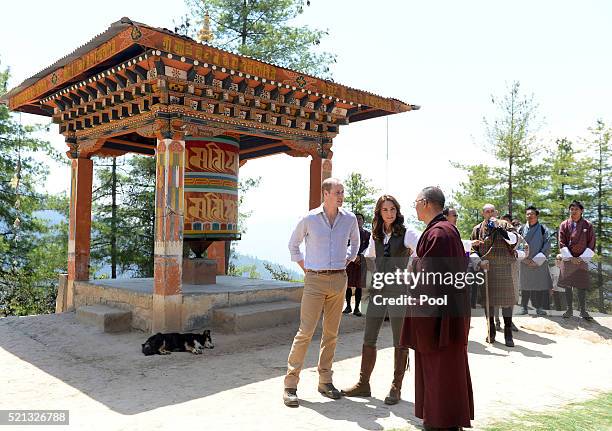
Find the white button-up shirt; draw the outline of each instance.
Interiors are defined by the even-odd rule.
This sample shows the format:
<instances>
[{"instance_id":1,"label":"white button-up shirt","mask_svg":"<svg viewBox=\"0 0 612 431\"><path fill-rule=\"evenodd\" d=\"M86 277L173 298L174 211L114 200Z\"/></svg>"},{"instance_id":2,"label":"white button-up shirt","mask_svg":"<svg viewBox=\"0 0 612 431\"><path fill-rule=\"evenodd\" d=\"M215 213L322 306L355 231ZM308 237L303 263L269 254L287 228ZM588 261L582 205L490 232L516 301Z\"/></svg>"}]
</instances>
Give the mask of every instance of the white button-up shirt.
<instances>
[{"instance_id":1,"label":"white button-up shirt","mask_svg":"<svg viewBox=\"0 0 612 431\"><path fill-rule=\"evenodd\" d=\"M304 268L316 271L345 269L347 261L352 261L356 258L360 244L360 236L356 217L352 212L339 208L332 227L329 222L322 205L312 210L300 221L292 234L288 245L292 261L297 262L304 260ZM301 241L305 241L305 258L300 249ZM350 247L347 246L350 238Z\"/></svg>"}]
</instances>

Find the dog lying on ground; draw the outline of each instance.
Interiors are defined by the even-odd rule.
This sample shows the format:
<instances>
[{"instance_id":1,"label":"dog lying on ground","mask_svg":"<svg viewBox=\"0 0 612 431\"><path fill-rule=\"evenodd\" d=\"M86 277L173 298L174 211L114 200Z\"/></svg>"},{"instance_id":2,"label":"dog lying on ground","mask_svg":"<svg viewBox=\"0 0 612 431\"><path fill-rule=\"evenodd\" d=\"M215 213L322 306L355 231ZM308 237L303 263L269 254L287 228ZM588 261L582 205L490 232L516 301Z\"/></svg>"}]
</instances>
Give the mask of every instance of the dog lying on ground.
<instances>
[{"instance_id":1,"label":"dog lying on ground","mask_svg":"<svg viewBox=\"0 0 612 431\"><path fill-rule=\"evenodd\" d=\"M202 348L209 349L215 348L212 342L211 330L204 330L202 334L184 333L186 334L176 333L168 333L166 334L158 333L148 338L142 346L142 353L146 356L157 354L164 355L169 354L174 351L189 351L195 354L202 354Z\"/></svg>"}]
</instances>

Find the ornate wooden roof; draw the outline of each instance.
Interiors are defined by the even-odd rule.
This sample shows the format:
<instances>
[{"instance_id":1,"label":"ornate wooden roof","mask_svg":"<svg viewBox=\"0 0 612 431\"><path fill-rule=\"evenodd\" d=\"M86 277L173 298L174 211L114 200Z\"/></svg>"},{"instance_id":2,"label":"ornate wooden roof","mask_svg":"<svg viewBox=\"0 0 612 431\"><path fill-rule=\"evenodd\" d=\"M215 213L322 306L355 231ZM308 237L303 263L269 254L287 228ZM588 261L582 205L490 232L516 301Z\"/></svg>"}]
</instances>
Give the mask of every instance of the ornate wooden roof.
<instances>
[{"instance_id":1,"label":"ornate wooden roof","mask_svg":"<svg viewBox=\"0 0 612 431\"><path fill-rule=\"evenodd\" d=\"M166 29L155 28L123 18L94 39L27 80L3 96L3 102L8 104L11 110L51 116L75 151L83 155L118 155L127 152L154 154L156 134L180 130L187 134L207 136L230 132L241 136L241 160L282 152L303 156L328 149L341 124L407 111L418 108L395 99L386 98L210 46L176 34Z\"/></svg>"}]
</instances>

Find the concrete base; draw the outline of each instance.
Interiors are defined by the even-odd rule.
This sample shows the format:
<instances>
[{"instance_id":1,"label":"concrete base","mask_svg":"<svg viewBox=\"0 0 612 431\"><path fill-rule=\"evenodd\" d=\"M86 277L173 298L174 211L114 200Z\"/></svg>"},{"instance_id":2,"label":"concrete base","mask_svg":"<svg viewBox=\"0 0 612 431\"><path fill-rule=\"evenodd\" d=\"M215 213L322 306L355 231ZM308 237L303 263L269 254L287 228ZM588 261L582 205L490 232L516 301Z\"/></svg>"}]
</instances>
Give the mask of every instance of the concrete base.
<instances>
[{"instance_id":1,"label":"concrete base","mask_svg":"<svg viewBox=\"0 0 612 431\"><path fill-rule=\"evenodd\" d=\"M152 302L151 325L151 332L154 333L160 332L164 333L173 332L181 332L183 328L182 319L182 295L161 295L153 294Z\"/></svg>"},{"instance_id":2,"label":"concrete base","mask_svg":"<svg viewBox=\"0 0 612 431\"><path fill-rule=\"evenodd\" d=\"M216 284L217 264L216 260L203 258L187 259L184 258L182 262L182 282L185 284L201 285L212 284Z\"/></svg>"},{"instance_id":3,"label":"concrete base","mask_svg":"<svg viewBox=\"0 0 612 431\"><path fill-rule=\"evenodd\" d=\"M68 278L68 274L60 274L59 277L58 290L57 294L56 301L55 313L61 313L67 311L67 300Z\"/></svg>"},{"instance_id":4,"label":"concrete base","mask_svg":"<svg viewBox=\"0 0 612 431\"><path fill-rule=\"evenodd\" d=\"M217 276L217 284L201 285L183 284L180 300L172 301L172 312L169 304L164 318L168 323L171 316L180 317L180 331L192 331L214 326L213 313L215 309L235 307L246 305L286 301L300 304L304 283L283 282L275 280L257 280L239 277ZM154 318L163 307L164 297L160 297L155 301L159 303L154 307L153 288L154 283L152 278L142 278L138 279L107 279L75 282L75 303L77 307L101 304L132 312L132 327L149 333L155 329L152 324ZM297 315L295 322L300 322Z\"/></svg>"},{"instance_id":5,"label":"concrete base","mask_svg":"<svg viewBox=\"0 0 612 431\"><path fill-rule=\"evenodd\" d=\"M222 308L213 310L213 322L215 327L225 332L234 333L243 332L255 329L278 326L279 325L299 321L300 313L300 303L287 301L275 302L247 305L226 308Z\"/></svg>"},{"instance_id":6,"label":"concrete base","mask_svg":"<svg viewBox=\"0 0 612 431\"><path fill-rule=\"evenodd\" d=\"M131 312L102 305L94 305L90 306L85 306L77 308L76 313L76 317L78 322L95 326L106 332L112 333L129 331L131 328L132 313Z\"/></svg>"}]
</instances>

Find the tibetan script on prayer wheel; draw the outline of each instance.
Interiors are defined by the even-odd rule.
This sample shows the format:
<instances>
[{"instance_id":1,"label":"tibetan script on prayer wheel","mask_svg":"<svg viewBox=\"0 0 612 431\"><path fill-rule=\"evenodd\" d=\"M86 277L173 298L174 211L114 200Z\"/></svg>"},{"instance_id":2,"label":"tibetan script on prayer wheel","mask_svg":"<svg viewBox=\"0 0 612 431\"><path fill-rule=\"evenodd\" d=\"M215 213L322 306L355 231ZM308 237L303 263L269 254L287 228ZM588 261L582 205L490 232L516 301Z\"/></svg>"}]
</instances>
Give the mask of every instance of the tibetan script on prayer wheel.
<instances>
[{"instance_id":1,"label":"tibetan script on prayer wheel","mask_svg":"<svg viewBox=\"0 0 612 431\"><path fill-rule=\"evenodd\" d=\"M186 138L186 144L185 191L184 195L185 203L185 215L184 238L199 238L211 240L240 239L237 223L238 219L238 180L239 158L239 144L236 139L226 136L220 136L212 138Z\"/></svg>"}]
</instances>

